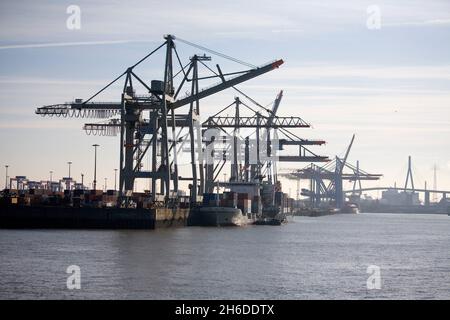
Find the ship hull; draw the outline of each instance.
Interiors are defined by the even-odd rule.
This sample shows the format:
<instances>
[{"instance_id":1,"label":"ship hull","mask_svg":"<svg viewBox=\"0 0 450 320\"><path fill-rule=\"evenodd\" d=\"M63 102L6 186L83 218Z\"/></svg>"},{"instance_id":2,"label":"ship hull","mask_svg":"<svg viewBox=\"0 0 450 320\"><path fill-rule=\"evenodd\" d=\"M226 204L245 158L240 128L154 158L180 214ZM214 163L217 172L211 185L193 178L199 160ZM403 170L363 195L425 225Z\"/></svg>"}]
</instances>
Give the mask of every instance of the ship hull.
<instances>
[{"instance_id":1,"label":"ship hull","mask_svg":"<svg viewBox=\"0 0 450 320\"><path fill-rule=\"evenodd\" d=\"M38 228L55 229L53 228L70 229L151 229L168 227L185 226L189 215L189 209L170 209L166 208L150 209L103 208L82 207L44 206L17 206L19 205L0 206L0 228L12 228L16 229L23 228L31 229Z\"/></svg>"},{"instance_id":2,"label":"ship hull","mask_svg":"<svg viewBox=\"0 0 450 320\"><path fill-rule=\"evenodd\" d=\"M188 220L188 225L191 226L241 226L245 225L249 223L249 219L243 215L241 210L236 208L226 207L199 207L193 209L190 216Z\"/></svg>"}]
</instances>

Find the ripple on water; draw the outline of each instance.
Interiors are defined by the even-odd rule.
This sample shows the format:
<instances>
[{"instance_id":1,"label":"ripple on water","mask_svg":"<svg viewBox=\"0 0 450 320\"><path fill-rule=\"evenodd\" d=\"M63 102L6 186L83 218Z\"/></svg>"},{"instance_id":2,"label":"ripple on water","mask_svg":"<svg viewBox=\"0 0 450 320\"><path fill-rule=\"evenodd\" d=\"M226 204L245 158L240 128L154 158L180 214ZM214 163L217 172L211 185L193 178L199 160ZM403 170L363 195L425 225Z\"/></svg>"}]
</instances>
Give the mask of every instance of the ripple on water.
<instances>
[{"instance_id":1,"label":"ripple on water","mask_svg":"<svg viewBox=\"0 0 450 320\"><path fill-rule=\"evenodd\" d=\"M83 299L87 298L110 299L216 299L450 299L450 220L448 216L430 215L361 214L328 216L316 218L298 217L291 223L281 226L251 226L240 228L201 228L197 227L163 230L141 231L24 230L0 230L0 298L23 299ZM66 268L73 264L81 267L82 290L72 291L66 289ZM382 285L381 290L368 290L366 286L368 265L380 266Z\"/></svg>"}]
</instances>

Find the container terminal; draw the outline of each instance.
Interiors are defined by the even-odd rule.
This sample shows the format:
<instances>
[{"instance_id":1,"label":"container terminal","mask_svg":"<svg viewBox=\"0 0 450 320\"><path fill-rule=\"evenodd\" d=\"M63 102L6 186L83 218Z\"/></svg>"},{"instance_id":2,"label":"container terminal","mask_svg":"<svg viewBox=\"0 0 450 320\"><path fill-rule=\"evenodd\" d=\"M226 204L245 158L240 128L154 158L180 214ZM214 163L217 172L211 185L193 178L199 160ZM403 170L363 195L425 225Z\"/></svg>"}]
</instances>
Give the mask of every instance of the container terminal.
<instances>
[{"instance_id":1,"label":"container terminal","mask_svg":"<svg viewBox=\"0 0 450 320\"><path fill-rule=\"evenodd\" d=\"M276 115L284 92L280 91L271 107L265 107L235 86L280 68L284 62L280 59L258 66L240 60L171 35L165 35L163 43L87 99L79 99L69 102L38 107L35 114L46 117L101 119L101 122L87 122L83 128L87 134L105 136L119 136L119 182L117 190L98 191L95 172L91 190L73 180L70 176L56 182L50 181L34 182L21 175L11 179L1 195L0 227L127 228L154 228L159 226L196 225L280 224L286 220L286 214L292 212L293 200L283 192L277 176L277 162L325 162L330 160L311 151L309 147L323 145L325 141L301 139L292 129L311 127L303 118L294 116L284 117ZM200 118L200 101L221 91L232 88L236 95L226 107L204 121ZM163 78L144 81L137 70L150 60L161 67ZM102 101L99 97L118 83L123 89L116 102ZM240 69L227 71L217 63L212 65L212 56L227 61L227 66L240 64ZM188 170L181 170L179 165L183 150L190 156ZM149 189L142 192L134 192L137 180L143 180ZM181 44L195 50L185 57L176 48ZM294 154L278 155L286 146L299 149ZM229 179L221 181L220 176L229 168Z\"/></svg>"},{"instance_id":2,"label":"container terminal","mask_svg":"<svg viewBox=\"0 0 450 320\"><path fill-rule=\"evenodd\" d=\"M0 228L137 228L148 229L177 226L238 226L250 224L265 225L279 225L285 222L290 214L317 216L338 213L358 213L361 206L362 180L378 180L382 174L370 174L348 163L347 158L355 137L353 137L344 157L331 160L312 151L311 147L324 145L324 140L311 140L300 138L294 129L310 128L310 124L298 116L280 117L278 113L284 91L278 93L271 107L264 106L236 86L240 84L278 69L285 62L280 59L258 66L240 60L171 35L165 35L163 43L134 64L105 86L87 99L38 107L36 113L44 118L53 117L98 119L102 121L86 123L83 128L88 135L119 137L119 184L114 190L98 190L95 168L92 189L69 176L56 181L32 181L23 176L7 179L5 188L0 195ZM235 96L215 114L201 121L200 101L227 89L234 89ZM310 182L310 189L297 190L296 201L283 191L279 177L296 180L305 179ZM137 70L150 60L161 67L163 78L145 82ZM309 163L305 168L284 174L278 172L279 162L294 163ZM118 85L123 88L116 102L100 100L102 93ZM213 57L227 61L227 67L238 64L241 69L226 71L217 63L212 65ZM180 44L195 51L184 57L176 48ZM143 180L149 189L136 193L137 180ZM179 166L184 151L188 156L188 170ZM355 183L351 192L342 189L345 180ZM298 199L301 194L309 199L303 202ZM220 179L228 173L229 179Z\"/></svg>"}]
</instances>

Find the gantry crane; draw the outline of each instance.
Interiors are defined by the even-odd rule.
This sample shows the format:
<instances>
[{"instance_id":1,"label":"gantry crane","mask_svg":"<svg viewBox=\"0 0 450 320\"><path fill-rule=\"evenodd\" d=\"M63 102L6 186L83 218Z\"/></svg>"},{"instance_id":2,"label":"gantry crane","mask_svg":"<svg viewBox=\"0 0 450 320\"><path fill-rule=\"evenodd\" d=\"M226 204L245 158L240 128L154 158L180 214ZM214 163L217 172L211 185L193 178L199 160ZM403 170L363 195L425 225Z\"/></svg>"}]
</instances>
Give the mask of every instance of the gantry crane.
<instances>
[{"instance_id":1,"label":"gantry crane","mask_svg":"<svg viewBox=\"0 0 450 320\"><path fill-rule=\"evenodd\" d=\"M198 164L194 155L194 141L201 133L199 121L200 110L199 100L278 68L284 61L279 60L257 67L208 49L171 35L166 35L162 44L134 64L96 93L86 100L77 99L73 102L46 106L37 108L36 113L43 116L83 117L90 118L110 118L120 114L120 119L111 119L107 122L85 125L85 129L89 132L104 134L120 132L120 161L119 200L131 195L136 179L150 179L152 199L156 199L158 181L160 189L159 194L164 195L164 203L170 204L177 199L180 179L190 180L192 188L192 200L196 201L197 195L204 192L205 180L200 159ZM216 72L206 64L212 58L205 55L194 55L190 57L188 63L183 65L175 44L175 40L244 65L250 68L243 71L223 73L218 63ZM179 176L177 161L176 127L189 129L189 136L191 143L192 163L192 177L183 178ZM135 69L158 51L165 49L163 80L152 80L149 84L136 74ZM93 101L96 97L121 79L125 79L120 101L116 102L101 102ZM204 88L200 88L200 81L215 79L220 79L220 83ZM144 170L144 156L151 152L151 170ZM213 74L209 76L199 76L199 66L207 68ZM182 114L176 111L183 106L189 106L188 114ZM190 84L190 91L182 98L180 92ZM183 77L176 87L174 79L178 76ZM136 94L137 87L145 90L145 94ZM174 67L178 63L179 71L175 72Z\"/></svg>"}]
</instances>

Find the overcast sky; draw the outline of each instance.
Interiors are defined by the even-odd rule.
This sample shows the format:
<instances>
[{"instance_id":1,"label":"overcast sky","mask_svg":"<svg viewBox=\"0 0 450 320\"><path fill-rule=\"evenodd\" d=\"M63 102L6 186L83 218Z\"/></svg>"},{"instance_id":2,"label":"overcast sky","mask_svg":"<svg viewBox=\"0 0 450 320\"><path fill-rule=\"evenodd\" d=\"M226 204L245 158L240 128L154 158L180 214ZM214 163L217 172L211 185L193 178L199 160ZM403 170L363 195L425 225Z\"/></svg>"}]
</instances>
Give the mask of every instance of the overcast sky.
<instances>
[{"instance_id":1,"label":"overcast sky","mask_svg":"<svg viewBox=\"0 0 450 320\"><path fill-rule=\"evenodd\" d=\"M353 133L357 136L349 160L360 160L363 170L386 175L377 185L405 184L407 155L413 156L415 184L422 187L425 180L432 186L434 163L438 166L438 188L450 188L450 1L287 1L24 1L18 0L0 2L0 119L0 165L10 164L10 175L25 175L34 180L47 179L49 170L53 170L56 176L67 176L67 161L73 161L72 174L77 178L81 172L92 177L92 143L99 143L100 181L106 176L110 182L114 180L114 168L118 167L118 138L88 136L81 130L84 120L42 118L34 114L35 107L68 101L78 97L86 98L163 41L162 35L169 33L257 65L282 57L286 62L280 69L245 83L240 87L265 106L269 104L281 88L285 92L279 115L298 115L313 125L312 129L297 130L301 137L327 140L326 146L312 148L316 153L329 156L342 155ZM201 102L203 117L230 103L236 94L231 90ZM65 24L69 16L66 12L69 5L78 5L81 10L81 29L69 30ZM140 70L148 81L161 78L161 64L150 63ZM373 6L381 11L379 29L368 28L366 20L371 19ZM200 52L179 44L184 57ZM104 95L105 100L120 99L115 91ZM288 164L286 168L302 167L302 164ZM286 188L295 188L294 184L285 182ZM5 173L3 169L0 176L4 182ZM228 65L238 69L243 67Z\"/></svg>"}]
</instances>

